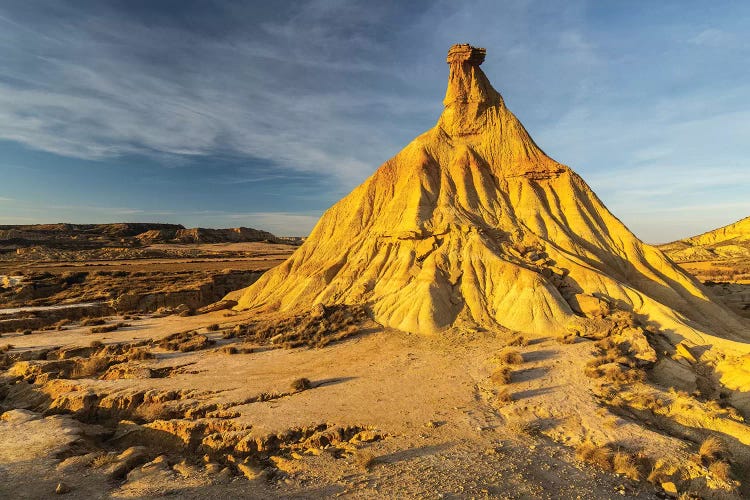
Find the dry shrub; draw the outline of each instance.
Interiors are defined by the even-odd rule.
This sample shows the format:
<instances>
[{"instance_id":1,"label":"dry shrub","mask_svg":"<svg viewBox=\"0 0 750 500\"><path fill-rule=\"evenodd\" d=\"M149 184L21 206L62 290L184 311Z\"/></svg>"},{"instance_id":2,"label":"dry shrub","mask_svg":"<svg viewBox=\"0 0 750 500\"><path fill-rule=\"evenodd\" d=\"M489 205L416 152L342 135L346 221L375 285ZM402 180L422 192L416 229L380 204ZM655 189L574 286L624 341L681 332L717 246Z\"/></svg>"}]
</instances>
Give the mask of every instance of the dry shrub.
<instances>
[{"instance_id":1,"label":"dry shrub","mask_svg":"<svg viewBox=\"0 0 750 500\"><path fill-rule=\"evenodd\" d=\"M103 325L107 322L104 319L100 318L86 318L81 321L81 326L94 326Z\"/></svg>"},{"instance_id":2,"label":"dry shrub","mask_svg":"<svg viewBox=\"0 0 750 500\"><path fill-rule=\"evenodd\" d=\"M360 332L360 325L370 319L364 307L358 306L338 305L336 306L320 306L315 313L293 316L275 321L260 321L242 325L238 325L229 332L225 332L224 338L245 337L249 341L260 344L272 344L279 347L290 348L295 348L304 346L322 348L333 342L339 341L356 334Z\"/></svg>"},{"instance_id":3,"label":"dry shrub","mask_svg":"<svg viewBox=\"0 0 750 500\"><path fill-rule=\"evenodd\" d=\"M9 351L15 347L11 344L5 344L1 346L0 347L0 353L5 353Z\"/></svg>"},{"instance_id":4,"label":"dry shrub","mask_svg":"<svg viewBox=\"0 0 750 500\"><path fill-rule=\"evenodd\" d=\"M523 335L519 334L514 334L509 340L507 343L508 346L527 346L528 342Z\"/></svg>"},{"instance_id":5,"label":"dry shrub","mask_svg":"<svg viewBox=\"0 0 750 500\"><path fill-rule=\"evenodd\" d=\"M355 456L355 461L358 467L364 470L370 470L376 463L376 457L372 452L368 451L358 451Z\"/></svg>"},{"instance_id":6,"label":"dry shrub","mask_svg":"<svg viewBox=\"0 0 750 500\"><path fill-rule=\"evenodd\" d=\"M90 466L96 468L100 468L113 463L117 461L118 454L113 452L109 453L104 453L100 455L95 458L90 462Z\"/></svg>"},{"instance_id":7,"label":"dry shrub","mask_svg":"<svg viewBox=\"0 0 750 500\"><path fill-rule=\"evenodd\" d=\"M188 331L184 332L181 332L170 335L161 340L158 345L165 349L173 351L188 352L204 349L214 344L215 342L204 335L198 334L193 331Z\"/></svg>"},{"instance_id":8,"label":"dry shrub","mask_svg":"<svg viewBox=\"0 0 750 500\"><path fill-rule=\"evenodd\" d=\"M713 436L710 436L704 440L699 449L699 454L701 461L704 465L709 465L720 460L726 456L725 446L719 439Z\"/></svg>"},{"instance_id":9,"label":"dry shrub","mask_svg":"<svg viewBox=\"0 0 750 500\"><path fill-rule=\"evenodd\" d=\"M34 332L30 329L26 329L22 331L22 335L30 335Z\"/></svg>"},{"instance_id":10,"label":"dry shrub","mask_svg":"<svg viewBox=\"0 0 750 500\"><path fill-rule=\"evenodd\" d=\"M296 392L300 392L312 388L312 385L309 379L305 378L298 378L293 381L290 386L291 389Z\"/></svg>"},{"instance_id":11,"label":"dry shrub","mask_svg":"<svg viewBox=\"0 0 750 500\"><path fill-rule=\"evenodd\" d=\"M232 355L237 354L238 352L237 348L234 346L229 345L221 347L221 351L222 353Z\"/></svg>"},{"instance_id":12,"label":"dry shrub","mask_svg":"<svg viewBox=\"0 0 750 500\"><path fill-rule=\"evenodd\" d=\"M151 359L155 357L151 352L145 349L130 348L125 354L128 361L140 361L148 359Z\"/></svg>"},{"instance_id":13,"label":"dry shrub","mask_svg":"<svg viewBox=\"0 0 750 500\"><path fill-rule=\"evenodd\" d=\"M110 332L115 331L119 328L118 327L117 325L106 325L104 326L94 327L90 329L90 333L93 334L107 333Z\"/></svg>"},{"instance_id":14,"label":"dry shrub","mask_svg":"<svg viewBox=\"0 0 750 500\"><path fill-rule=\"evenodd\" d=\"M497 385L503 385L507 384L511 382L511 376L512 372L509 366L502 366L493 371L490 378L493 383Z\"/></svg>"},{"instance_id":15,"label":"dry shrub","mask_svg":"<svg viewBox=\"0 0 750 500\"><path fill-rule=\"evenodd\" d=\"M504 389L499 390L496 395L496 401L499 403L506 404L512 402L513 400L512 394L510 392L507 388L502 388Z\"/></svg>"},{"instance_id":16,"label":"dry shrub","mask_svg":"<svg viewBox=\"0 0 750 500\"><path fill-rule=\"evenodd\" d=\"M103 346L103 342L99 340L94 340L90 342L89 346L92 348L99 348Z\"/></svg>"},{"instance_id":17,"label":"dry shrub","mask_svg":"<svg viewBox=\"0 0 750 500\"><path fill-rule=\"evenodd\" d=\"M641 471L639 470L637 462L631 454L620 451L615 453L612 460L613 466L613 471L618 474L622 474L635 481L639 481L641 478Z\"/></svg>"},{"instance_id":18,"label":"dry shrub","mask_svg":"<svg viewBox=\"0 0 750 500\"><path fill-rule=\"evenodd\" d=\"M218 324L211 324L206 327L206 330L210 332L216 331L220 330L218 329L220 328Z\"/></svg>"},{"instance_id":19,"label":"dry shrub","mask_svg":"<svg viewBox=\"0 0 750 500\"><path fill-rule=\"evenodd\" d=\"M75 379L82 378L88 378L93 377L105 371L109 366L109 358L105 356L94 356L78 362L71 372L71 377Z\"/></svg>"},{"instance_id":20,"label":"dry shrub","mask_svg":"<svg viewBox=\"0 0 750 500\"><path fill-rule=\"evenodd\" d=\"M505 349L498 356L500 361L509 365L520 364L524 362L522 354L518 351L513 349Z\"/></svg>"},{"instance_id":21,"label":"dry shrub","mask_svg":"<svg viewBox=\"0 0 750 500\"><path fill-rule=\"evenodd\" d=\"M731 467L729 463L723 460L719 460L709 465L708 470L716 477L724 481L731 481Z\"/></svg>"},{"instance_id":22,"label":"dry shrub","mask_svg":"<svg viewBox=\"0 0 750 500\"><path fill-rule=\"evenodd\" d=\"M561 344L572 344L576 343L577 339L577 335L570 333L572 334L566 334L562 336L557 337L557 342Z\"/></svg>"},{"instance_id":23,"label":"dry shrub","mask_svg":"<svg viewBox=\"0 0 750 500\"><path fill-rule=\"evenodd\" d=\"M578 460L593 464L605 470L612 470L612 452L607 445L598 446L590 441L584 441L576 447L575 455Z\"/></svg>"}]
</instances>

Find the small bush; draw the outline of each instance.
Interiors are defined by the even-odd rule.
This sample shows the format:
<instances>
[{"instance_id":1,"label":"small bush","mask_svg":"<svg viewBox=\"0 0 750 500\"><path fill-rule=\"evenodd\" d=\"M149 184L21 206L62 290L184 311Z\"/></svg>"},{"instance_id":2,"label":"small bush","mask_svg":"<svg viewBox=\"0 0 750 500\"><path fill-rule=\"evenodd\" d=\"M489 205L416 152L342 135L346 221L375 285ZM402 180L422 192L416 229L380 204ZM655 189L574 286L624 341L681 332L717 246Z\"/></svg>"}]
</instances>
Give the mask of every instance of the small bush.
<instances>
[{"instance_id":1,"label":"small bush","mask_svg":"<svg viewBox=\"0 0 750 500\"><path fill-rule=\"evenodd\" d=\"M30 329L26 329L22 331L22 335L30 335L34 332Z\"/></svg>"},{"instance_id":2,"label":"small bush","mask_svg":"<svg viewBox=\"0 0 750 500\"><path fill-rule=\"evenodd\" d=\"M92 348L99 348L103 346L103 342L99 340L94 340L90 342L89 346Z\"/></svg>"},{"instance_id":3,"label":"small bush","mask_svg":"<svg viewBox=\"0 0 750 500\"><path fill-rule=\"evenodd\" d=\"M511 337L507 343L508 346L524 346L528 345L528 342L523 335L519 334L516 334Z\"/></svg>"},{"instance_id":4,"label":"small bush","mask_svg":"<svg viewBox=\"0 0 750 500\"><path fill-rule=\"evenodd\" d=\"M699 454L701 461L704 465L709 465L720 460L725 457L726 454L724 445L720 440L713 436L710 436L704 440L699 449Z\"/></svg>"},{"instance_id":5,"label":"small bush","mask_svg":"<svg viewBox=\"0 0 750 500\"><path fill-rule=\"evenodd\" d=\"M291 389L296 392L300 392L312 388L310 380L306 378L298 378L291 383Z\"/></svg>"},{"instance_id":6,"label":"small bush","mask_svg":"<svg viewBox=\"0 0 750 500\"><path fill-rule=\"evenodd\" d=\"M577 340L577 335L573 334L568 334L561 336L557 337L557 342L561 344L574 344Z\"/></svg>"},{"instance_id":7,"label":"small bush","mask_svg":"<svg viewBox=\"0 0 750 500\"><path fill-rule=\"evenodd\" d=\"M490 377L491 381L497 385L503 385L507 384L511 382L511 371L510 367L506 366L501 366L492 373Z\"/></svg>"},{"instance_id":8,"label":"small bush","mask_svg":"<svg viewBox=\"0 0 750 500\"><path fill-rule=\"evenodd\" d=\"M723 460L719 460L711 464L708 468L711 473L718 478L724 481L731 481L731 467L729 463Z\"/></svg>"},{"instance_id":9,"label":"small bush","mask_svg":"<svg viewBox=\"0 0 750 500\"><path fill-rule=\"evenodd\" d=\"M606 446L600 446L588 441L584 441L576 447L576 459L593 464L605 470L612 470L612 451Z\"/></svg>"},{"instance_id":10,"label":"small bush","mask_svg":"<svg viewBox=\"0 0 750 500\"><path fill-rule=\"evenodd\" d=\"M618 474L622 474L635 481L639 481L641 478L641 473L634 458L630 454L623 452L616 452L612 460L613 464L613 471Z\"/></svg>"},{"instance_id":11,"label":"small bush","mask_svg":"<svg viewBox=\"0 0 750 500\"><path fill-rule=\"evenodd\" d=\"M94 326L103 325L107 322L104 319L100 318L87 318L81 321L81 326Z\"/></svg>"},{"instance_id":12,"label":"small bush","mask_svg":"<svg viewBox=\"0 0 750 500\"><path fill-rule=\"evenodd\" d=\"M78 363L74 368L72 372L71 377L75 379L80 378L88 378L93 377L106 370L109 365L109 358L102 356L94 356Z\"/></svg>"},{"instance_id":13,"label":"small bush","mask_svg":"<svg viewBox=\"0 0 750 500\"><path fill-rule=\"evenodd\" d=\"M358 467L364 470L369 470L375 465L376 461L376 457L372 452L366 451L358 451L355 456L355 461Z\"/></svg>"},{"instance_id":14,"label":"small bush","mask_svg":"<svg viewBox=\"0 0 750 500\"><path fill-rule=\"evenodd\" d=\"M505 349L500 353L499 358L501 362L511 365L523 363L523 358L522 354L518 351L513 349Z\"/></svg>"},{"instance_id":15,"label":"small bush","mask_svg":"<svg viewBox=\"0 0 750 500\"><path fill-rule=\"evenodd\" d=\"M210 332L217 331L219 330L219 325L217 324L211 324L206 327L206 330Z\"/></svg>"},{"instance_id":16,"label":"small bush","mask_svg":"<svg viewBox=\"0 0 750 500\"><path fill-rule=\"evenodd\" d=\"M496 399L498 403L506 404L512 402L513 400L512 394L510 392L507 388L502 388L504 389L499 390L497 394L496 395Z\"/></svg>"},{"instance_id":17,"label":"small bush","mask_svg":"<svg viewBox=\"0 0 750 500\"><path fill-rule=\"evenodd\" d=\"M104 453L98 456L91 461L90 466L96 468L100 468L113 463L117 461L117 453Z\"/></svg>"},{"instance_id":18,"label":"small bush","mask_svg":"<svg viewBox=\"0 0 750 500\"><path fill-rule=\"evenodd\" d=\"M237 348L234 346L225 346L221 348L221 352L231 355L239 353L238 352Z\"/></svg>"},{"instance_id":19,"label":"small bush","mask_svg":"<svg viewBox=\"0 0 750 500\"><path fill-rule=\"evenodd\" d=\"M154 358L154 355L149 351L145 349L140 349L132 348L125 353L129 361L140 361Z\"/></svg>"},{"instance_id":20,"label":"small bush","mask_svg":"<svg viewBox=\"0 0 750 500\"><path fill-rule=\"evenodd\" d=\"M107 333L110 332L115 331L119 328L118 327L117 325L108 325L104 326L94 327L90 329L90 333L93 334Z\"/></svg>"},{"instance_id":21,"label":"small bush","mask_svg":"<svg viewBox=\"0 0 750 500\"><path fill-rule=\"evenodd\" d=\"M1 346L0 347L0 353L5 353L9 351L15 347L11 344L5 344Z\"/></svg>"}]
</instances>

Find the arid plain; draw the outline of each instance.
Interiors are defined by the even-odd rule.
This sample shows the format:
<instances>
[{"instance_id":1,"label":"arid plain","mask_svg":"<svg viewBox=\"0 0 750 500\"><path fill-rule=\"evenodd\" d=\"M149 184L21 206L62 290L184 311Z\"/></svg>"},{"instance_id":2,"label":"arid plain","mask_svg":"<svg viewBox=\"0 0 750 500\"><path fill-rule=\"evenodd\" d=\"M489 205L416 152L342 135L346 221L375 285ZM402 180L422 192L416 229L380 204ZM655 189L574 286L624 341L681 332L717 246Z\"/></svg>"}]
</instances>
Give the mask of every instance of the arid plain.
<instances>
[{"instance_id":1,"label":"arid plain","mask_svg":"<svg viewBox=\"0 0 750 500\"><path fill-rule=\"evenodd\" d=\"M548 157L531 138L480 69L485 49L455 44L448 53L449 76L443 112L438 121L327 212L304 242L250 229L194 230L165 225L20 226L0 228L2 367L0 385L0 497L47 498L56 493L72 498L146 497L172 495L186 498L265 497L440 498L740 498L750 496L750 391L750 331L747 284L749 230L746 220L715 232L656 248L640 241L603 204L576 172Z\"/></svg>"}]
</instances>

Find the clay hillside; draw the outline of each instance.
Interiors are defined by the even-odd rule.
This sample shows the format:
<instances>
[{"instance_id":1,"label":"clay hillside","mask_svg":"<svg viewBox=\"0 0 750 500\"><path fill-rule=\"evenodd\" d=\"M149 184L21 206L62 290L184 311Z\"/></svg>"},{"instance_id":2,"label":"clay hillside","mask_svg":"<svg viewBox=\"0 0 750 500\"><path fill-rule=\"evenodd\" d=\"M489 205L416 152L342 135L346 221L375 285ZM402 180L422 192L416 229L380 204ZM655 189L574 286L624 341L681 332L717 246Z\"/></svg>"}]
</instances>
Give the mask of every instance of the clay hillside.
<instances>
[{"instance_id":1,"label":"clay hillside","mask_svg":"<svg viewBox=\"0 0 750 500\"><path fill-rule=\"evenodd\" d=\"M485 50L457 44L448 53L450 72L443 112L435 126L418 137L324 214L305 243L283 264L269 272L239 296L238 310L299 312L317 304L365 304L380 324L412 332L435 333L454 327L516 331L539 334L598 328L582 317L610 307L626 310L670 333L672 343L685 339L702 343L718 337L747 342L750 334L726 308L709 300L700 284L656 249L638 240L605 206L574 171L550 158L537 146L480 69Z\"/></svg>"},{"instance_id":2,"label":"clay hillside","mask_svg":"<svg viewBox=\"0 0 750 500\"><path fill-rule=\"evenodd\" d=\"M680 266L710 287L711 291L737 313L750 318L750 216L732 224L692 237L662 245L659 248Z\"/></svg>"},{"instance_id":3,"label":"clay hillside","mask_svg":"<svg viewBox=\"0 0 750 500\"><path fill-rule=\"evenodd\" d=\"M658 247L673 260L680 263L689 262L718 261L750 261L750 216L741 220L723 227L695 236L662 245Z\"/></svg>"}]
</instances>

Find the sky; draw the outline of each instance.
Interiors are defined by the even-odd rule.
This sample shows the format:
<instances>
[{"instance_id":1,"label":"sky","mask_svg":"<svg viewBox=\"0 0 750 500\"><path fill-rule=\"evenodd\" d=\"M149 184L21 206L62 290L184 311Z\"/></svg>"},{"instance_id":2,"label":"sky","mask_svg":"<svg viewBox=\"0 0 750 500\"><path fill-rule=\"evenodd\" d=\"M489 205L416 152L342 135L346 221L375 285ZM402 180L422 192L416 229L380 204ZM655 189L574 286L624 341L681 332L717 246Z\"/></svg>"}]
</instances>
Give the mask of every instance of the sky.
<instances>
[{"instance_id":1,"label":"sky","mask_svg":"<svg viewBox=\"0 0 750 500\"><path fill-rule=\"evenodd\" d=\"M546 154L579 172L610 210L643 240L658 244L725 225L750 215L750 41L750 2L629 1L387 1L355 0L269 1L111 0L72 1L0 0L0 224L55 222L175 222L190 227L255 227L283 235L306 235L323 212L439 119L448 73L445 56L452 43L467 43L488 48L483 70Z\"/></svg>"}]
</instances>

